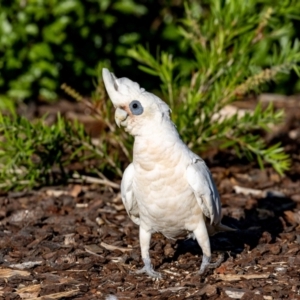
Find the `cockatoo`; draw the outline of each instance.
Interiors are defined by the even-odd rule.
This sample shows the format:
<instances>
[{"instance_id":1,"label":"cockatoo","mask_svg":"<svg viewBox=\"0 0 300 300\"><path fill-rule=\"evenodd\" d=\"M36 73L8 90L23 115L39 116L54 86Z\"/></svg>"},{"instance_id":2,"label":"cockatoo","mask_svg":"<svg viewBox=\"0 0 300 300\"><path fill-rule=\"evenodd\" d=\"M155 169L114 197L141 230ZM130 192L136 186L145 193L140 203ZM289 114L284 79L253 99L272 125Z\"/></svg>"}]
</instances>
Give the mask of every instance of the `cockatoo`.
<instances>
[{"instance_id":1,"label":"cockatoo","mask_svg":"<svg viewBox=\"0 0 300 300\"><path fill-rule=\"evenodd\" d=\"M191 234L197 241L202 249L203 257L199 274L203 274L207 267L217 267L222 261L210 265L211 253L209 236L219 231L232 230L221 223L221 206L219 194L211 174L204 161L197 155L193 153L181 139L175 127L170 118L170 108L163 100L142 88L136 83L127 78L117 78L109 70L104 68L103 73L104 85L115 108L115 120L118 127L123 126L125 130L134 137L133 161L124 172L121 184L121 197L126 210L132 221L139 226L139 235L142 259L145 266L137 273L145 273L152 277L161 278L160 274L153 269L149 253L151 235L155 232L160 232L168 238L173 238L187 234Z\"/></svg>"}]
</instances>

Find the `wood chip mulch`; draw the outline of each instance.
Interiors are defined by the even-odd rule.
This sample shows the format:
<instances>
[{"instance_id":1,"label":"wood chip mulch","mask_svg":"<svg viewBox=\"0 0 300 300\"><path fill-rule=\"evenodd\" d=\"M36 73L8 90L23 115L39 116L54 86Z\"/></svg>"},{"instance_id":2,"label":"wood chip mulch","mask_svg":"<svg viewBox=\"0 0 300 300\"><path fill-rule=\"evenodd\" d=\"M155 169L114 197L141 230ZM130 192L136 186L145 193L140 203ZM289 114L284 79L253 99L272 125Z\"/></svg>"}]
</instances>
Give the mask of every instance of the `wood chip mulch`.
<instances>
[{"instance_id":1,"label":"wood chip mulch","mask_svg":"<svg viewBox=\"0 0 300 300\"><path fill-rule=\"evenodd\" d=\"M0 299L77 299L182 299L300 299L300 118L289 119L289 125L284 127L281 138L287 151L291 154L292 160L291 170L282 178L270 168L259 170L256 165L233 160L225 152L207 160L221 195L223 210L223 223L238 229L237 232L221 233L212 237L213 261L217 259L220 253L225 253L225 260L218 269L209 269L203 276L198 274L202 256L201 250L195 241L186 239L169 240L159 234L154 234L151 241L151 258L155 269L163 274L163 280L156 280L144 275L138 275L133 272L143 266L140 255L138 235L138 227L129 219L124 208L118 191L95 185L71 185L63 187L45 187L39 191L16 192L4 194L0 197Z\"/></svg>"}]
</instances>

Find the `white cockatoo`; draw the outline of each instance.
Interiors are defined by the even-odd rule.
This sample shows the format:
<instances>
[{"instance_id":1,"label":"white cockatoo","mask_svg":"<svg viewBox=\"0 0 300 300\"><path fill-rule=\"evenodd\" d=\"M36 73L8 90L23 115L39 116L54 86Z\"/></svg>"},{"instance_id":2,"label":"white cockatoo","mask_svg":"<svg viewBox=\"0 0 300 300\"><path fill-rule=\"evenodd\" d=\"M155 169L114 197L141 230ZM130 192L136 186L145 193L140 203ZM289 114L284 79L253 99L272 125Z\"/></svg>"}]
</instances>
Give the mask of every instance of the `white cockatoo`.
<instances>
[{"instance_id":1,"label":"white cockatoo","mask_svg":"<svg viewBox=\"0 0 300 300\"><path fill-rule=\"evenodd\" d=\"M211 174L204 161L190 150L182 140L170 118L170 108L166 103L153 94L146 91L136 83L127 78L117 78L109 70L103 68L103 78L106 89L115 109L115 120L118 126L123 126L128 133L134 136L133 161L126 169L123 175L121 186L121 197L127 212L132 221L139 226L139 235L141 251L144 266L138 273L146 272L149 276L161 278L161 274L153 270L149 253L151 234L155 232L160 232L168 238L173 238L187 234L191 234L196 239L203 251L203 257L200 269L200 274L204 273L205 269L210 266L217 267L222 261L210 265L211 253L209 236L219 231L232 230L221 223L221 204L217 189Z\"/></svg>"}]
</instances>

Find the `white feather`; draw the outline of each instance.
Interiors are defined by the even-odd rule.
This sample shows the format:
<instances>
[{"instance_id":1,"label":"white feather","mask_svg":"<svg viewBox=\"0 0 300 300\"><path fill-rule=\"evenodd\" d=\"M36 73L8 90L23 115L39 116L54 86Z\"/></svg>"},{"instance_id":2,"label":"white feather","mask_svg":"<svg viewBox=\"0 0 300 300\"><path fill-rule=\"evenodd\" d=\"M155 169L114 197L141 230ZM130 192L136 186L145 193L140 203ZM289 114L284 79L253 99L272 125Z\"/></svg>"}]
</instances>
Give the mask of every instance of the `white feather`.
<instances>
[{"instance_id":1,"label":"white feather","mask_svg":"<svg viewBox=\"0 0 300 300\"><path fill-rule=\"evenodd\" d=\"M132 185L134 176L134 168L133 164L130 164L126 169L123 175L122 181L121 184L121 197L126 210L131 219L135 224L139 225L140 223L139 216L139 212L137 202L134 196L133 189Z\"/></svg>"},{"instance_id":2,"label":"white feather","mask_svg":"<svg viewBox=\"0 0 300 300\"><path fill-rule=\"evenodd\" d=\"M188 166L186 174L186 178L192 189L195 195L197 202L201 208L205 216L209 218L211 224L219 224L221 220L221 207L219 195L211 174L206 165L202 159L199 158L195 160Z\"/></svg>"},{"instance_id":3,"label":"white feather","mask_svg":"<svg viewBox=\"0 0 300 300\"><path fill-rule=\"evenodd\" d=\"M127 168L124 173L121 186L122 199L127 212L133 222L140 226L140 240L142 256L145 264L145 272L154 277L158 276L151 266L149 255L150 236L152 232L160 232L169 238L174 238L180 235L191 233L197 240L206 258L202 262L201 270L203 271L209 262L211 254L208 235L221 230L231 230L221 224L221 205L219 195L211 174L203 160L189 149L183 142L170 118L170 109L168 105L155 95L145 91L136 83L127 78L116 79L108 70L103 70L104 83L111 99L117 109L118 117L121 125L125 127L125 130L135 137L133 152L133 161ZM142 107L144 113L135 115L131 110L130 103L137 100ZM206 223L209 218L210 224Z\"/></svg>"}]
</instances>

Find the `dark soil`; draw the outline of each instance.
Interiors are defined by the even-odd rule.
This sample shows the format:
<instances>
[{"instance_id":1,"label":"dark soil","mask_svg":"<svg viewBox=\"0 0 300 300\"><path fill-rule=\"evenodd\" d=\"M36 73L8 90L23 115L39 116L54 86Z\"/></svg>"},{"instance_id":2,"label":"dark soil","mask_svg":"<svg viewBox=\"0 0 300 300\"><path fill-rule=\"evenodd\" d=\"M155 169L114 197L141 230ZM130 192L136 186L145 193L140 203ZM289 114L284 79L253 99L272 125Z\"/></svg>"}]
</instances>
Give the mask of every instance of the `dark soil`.
<instances>
[{"instance_id":1,"label":"dark soil","mask_svg":"<svg viewBox=\"0 0 300 300\"><path fill-rule=\"evenodd\" d=\"M217 259L220 252L225 253L225 260L218 269L209 269L204 276L198 274L202 256L201 250L195 241L182 239L176 241L167 239L159 234L154 234L151 241L151 257L155 269L163 274L163 280L156 280L144 275L138 275L133 272L143 266L140 255L138 235L138 227L129 219L123 206L118 191L95 185L72 185L64 187L46 187L38 191L33 191L7 194L0 197L0 299L179 299L300 299L300 113L293 108L285 125L279 127L274 135L268 138L273 141L281 140L293 159L291 169L283 178L270 168L261 171L255 164L244 163L238 160L229 153L218 153L213 156L207 156L207 161L215 179L221 196L223 209L223 223L237 229L237 232L221 233L211 238L213 261ZM238 187L254 189L250 191Z\"/></svg>"}]
</instances>

